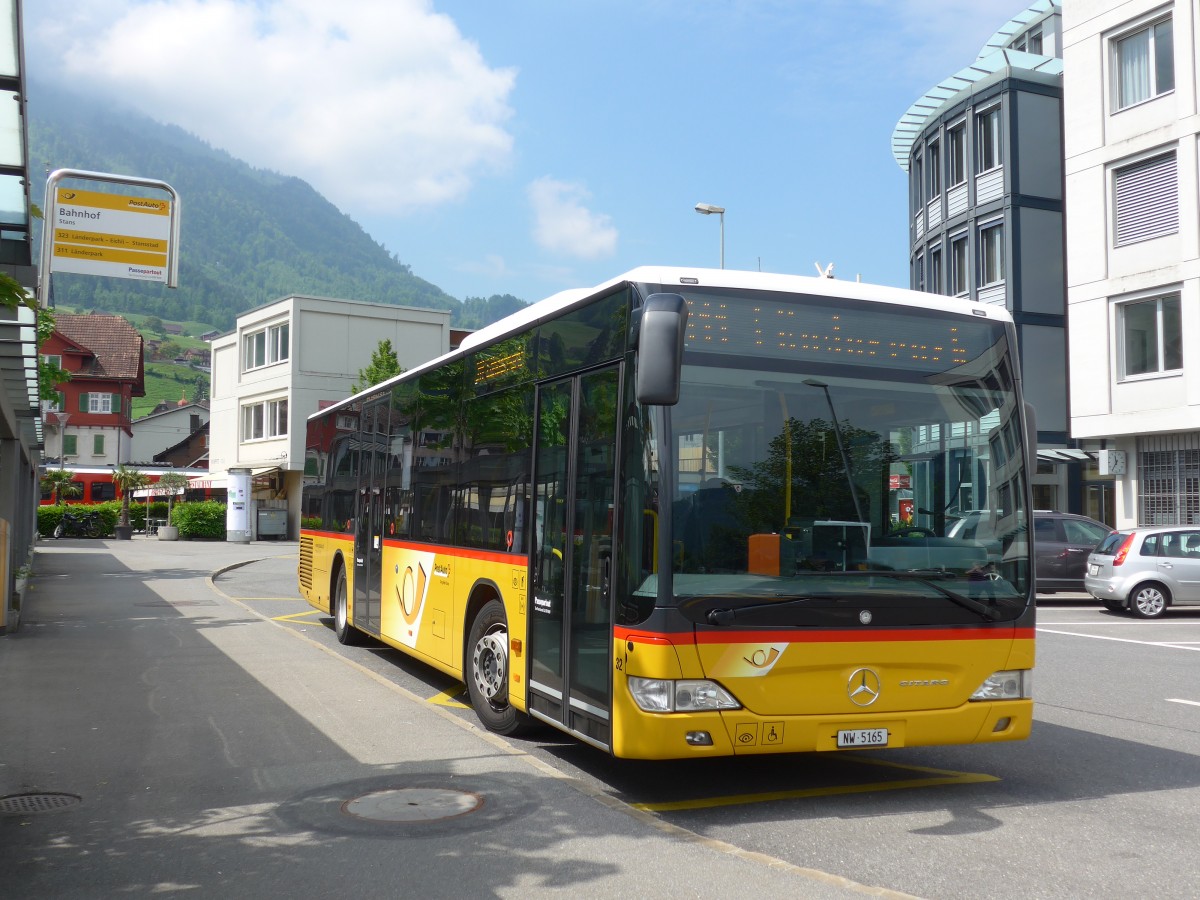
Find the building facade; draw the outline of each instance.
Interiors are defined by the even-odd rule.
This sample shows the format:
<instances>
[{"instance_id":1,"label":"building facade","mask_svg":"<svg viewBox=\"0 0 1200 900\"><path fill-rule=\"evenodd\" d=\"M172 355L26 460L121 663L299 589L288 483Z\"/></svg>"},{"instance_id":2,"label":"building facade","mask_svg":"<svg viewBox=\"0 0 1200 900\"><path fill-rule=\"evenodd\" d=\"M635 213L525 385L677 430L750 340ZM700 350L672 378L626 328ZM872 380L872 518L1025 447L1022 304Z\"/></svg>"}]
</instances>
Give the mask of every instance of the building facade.
<instances>
[{"instance_id":1,"label":"building facade","mask_svg":"<svg viewBox=\"0 0 1200 900\"><path fill-rule=\"evenodd\" d=\"M132 422L132 437L130 459L135 463L163 462L160 458L164 452L177 447L182 443L188 448L182 455L194 454L186 462L178 464L184 467L203 467L203 458L207 456L207 431L205 430L197 443L187 441L190 437L200 431L209 419L208 400L188 402L182 398L177 404L164 403L150 413Z\"/></svg>"},{"instance_id":2,"label":"building facade","mask_svg":"<svg viewBox=\"0 0 1200 900\"><path fill-rule=\"evenodd\" d=\"M1072 429L1075 436L1100 457L1118 524L1192 524L1200 522L1200 333L1200 180L1197 176L1200 117L1197 107L1196 4L1141 0L1071 0L1064 11L1064 42L1066 117L1065 167L1068 210L1068 314L1071 333Z\"/></svg>"},{"instance_id":3,"label":"building facade","mask_svg":"<svg viewBox=\"0 0 1200 900\"><path fill-rule=\"evenodd\" d=\"M49 465L64 468L75 466L112 466L132 460L132 398L144 396L143 338L128 321L118 316L58 314L53 335L41 347L41 355L72 375L70 380L57 385L58 400L46 403L47 443L46 453Z\"/></svg>"},{"instance_id":4,"label":"building facade","mask_svg":"<svg viewBox=\"0 0 1200 900\"><path fill-rule=\"evenodd\" d=\"M1082 452L1073 452L1069 435L1066 354L1062 148L1061 3L1038 0L996 32L972 63L931 88L900 118L892 137L894 157L909 177L910 287L975 302L1005 306L1016 322L1022 373L1038 427L1039 465L1033 482L1036 507L1079 511Z\"/></svg>"},{"instance_id":5,"label":"building facade","mask_svg":"<svg viewBox=\"0 0 1200 900\"><path fill-rule=\"evenodd\" d=\"M240 315L234 331L212 339L212 381L210 394L209 459L212 486L220 488L229 469L250 469L253 479L252 532L258 509L288 509L288 537L298 537L302 480L305 457L306 419L323 405L345 398L382 340L390 340L402 368L410 369L451 349L450 312L326 298L291 296Z\"/></svg>"}]
</instances>

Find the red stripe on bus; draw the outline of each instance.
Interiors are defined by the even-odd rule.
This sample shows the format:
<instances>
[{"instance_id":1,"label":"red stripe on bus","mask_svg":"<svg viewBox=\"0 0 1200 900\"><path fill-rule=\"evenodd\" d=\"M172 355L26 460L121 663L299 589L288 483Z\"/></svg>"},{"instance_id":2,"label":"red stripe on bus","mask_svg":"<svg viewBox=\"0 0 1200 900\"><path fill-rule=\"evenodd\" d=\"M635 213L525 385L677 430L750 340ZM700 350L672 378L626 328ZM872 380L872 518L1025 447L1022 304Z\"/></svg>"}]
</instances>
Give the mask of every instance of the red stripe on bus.
<instances>
[{"instance_id":1,"label":"red stripe on bus","mask_svg":"<svg viewBox=\"0 0 1200 900\"><path fill-rule=\"evenodd\" d=\"M939 641L1034 639L1035 628L1011 628L1002 626L989 628L929 628L911 629L899 628L848 630L774 630L705 632L649 633L618 627L614 633L615 639L651 644L722 644L779 642L784 643L837 643Z\"/></svg>"}]
</instances>

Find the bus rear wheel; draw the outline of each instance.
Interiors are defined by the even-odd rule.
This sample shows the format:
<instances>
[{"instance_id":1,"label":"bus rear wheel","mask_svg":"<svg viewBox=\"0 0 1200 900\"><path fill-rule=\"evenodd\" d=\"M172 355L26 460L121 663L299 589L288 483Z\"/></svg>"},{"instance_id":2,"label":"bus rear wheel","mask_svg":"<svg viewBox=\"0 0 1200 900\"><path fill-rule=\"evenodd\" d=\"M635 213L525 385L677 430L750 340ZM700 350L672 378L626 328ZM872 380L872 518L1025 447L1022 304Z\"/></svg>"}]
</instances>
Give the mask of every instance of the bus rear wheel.
<instances>
[{"instance_id":1,"label":"bus rear wheel","mask_svg":"<svg viewBox=\"0 0 1200 900\"><path fill-rule=\"evenodd\" d=\"M480 609L473 622L469 633L466 681L471 704L480 720L488 730L504 735L515 735L527 729L530 724L528 717L518 711L508 702L508 658L509 640L504 608L500 600L492 599Z\"/></svg>"},{"instance_id":2,"label":"bus rear wheel","mask_svg":"<svg viewBox=\"0 0 1200 900\"><path fill-rule=\"evenodd\" d=\"M360 642L361 633L349 623L348 612L348 600L347 581L345 569L340 568L335 588L333 605L334 625L335 634L339 642L344 645L353 646Z\"/></svg>"}]
</instances>

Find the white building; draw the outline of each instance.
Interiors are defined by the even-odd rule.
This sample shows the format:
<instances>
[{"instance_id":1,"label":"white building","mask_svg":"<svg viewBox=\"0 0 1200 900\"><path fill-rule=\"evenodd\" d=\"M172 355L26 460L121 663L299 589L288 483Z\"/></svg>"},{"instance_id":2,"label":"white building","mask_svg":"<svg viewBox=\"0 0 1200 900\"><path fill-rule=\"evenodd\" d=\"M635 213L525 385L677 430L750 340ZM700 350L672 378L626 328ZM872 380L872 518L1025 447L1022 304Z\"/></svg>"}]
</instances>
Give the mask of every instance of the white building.
<instances>
[{"instance_id":1,"label":"white building","mask_svg":"<svg viewBox=\"0 0 1200 900\"><path fill-rule=\"evenodd\" d=\"M251 511L251 530L255 532L257 509L288 508L288 536L298 536L306 419L324 403L344 399L382 341L389 339L401 366L407 370L450 350L450 312L326 298L291 296L240 315L235 331L212 339L212 368L209 466L214 486L222 486L225 474L230 468L248 468L254 473L254 507Z\"/></svg>"},{"instance_id":2,"label":"white building","mask_svg":"<svg viewBox=\"0 0 1200 900\"><path fill-rule=\"evenodd\" d=\"M1200 219L1197 146L1200 139L1200 112L1197 107L1196 4L1148 0L1071 0L1063 5L1067 286L1072 436L1100 456L1099 474L1087 488L1112 510L1117 527L1140 523L1200 523Z\"/></svg>"},{"instance_id":3,"label":"white building","mask_svg":"<svg viewBox=\"0 0 1200 900\"><path fill-rule=\"evenodd\" d=\"M151 463L156 455L178 444L200 429L209 419L209 411L206 403L182 401L176 404L169 404L133 421L131 425L132 437L130 443L129 460L135 463ZM199 460L189 460L188 465L196 465Z\"/></svg>"}]
</instances>

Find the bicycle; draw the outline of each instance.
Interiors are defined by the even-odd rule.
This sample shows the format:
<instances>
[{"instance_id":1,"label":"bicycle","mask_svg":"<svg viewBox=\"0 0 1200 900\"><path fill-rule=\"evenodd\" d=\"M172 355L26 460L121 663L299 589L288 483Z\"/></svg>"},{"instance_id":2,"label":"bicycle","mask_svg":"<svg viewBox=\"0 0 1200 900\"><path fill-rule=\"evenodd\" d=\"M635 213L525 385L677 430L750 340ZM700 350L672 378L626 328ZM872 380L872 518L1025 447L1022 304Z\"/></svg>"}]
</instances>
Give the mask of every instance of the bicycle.
<instances>
[{"instance_id":1,"label":"bicycle","mask_svg":"<svg viewBox=\"0 0 1200 900\"><path fill-rule=\"evenodd\" d=\"M53 535L56 539L64 536L71 537L79 537L98 538L103 535L104 527L98 512L94 511L77 512L67 507L64 511L59 523L55 527Z\"/></svg>"}]
</instances>

